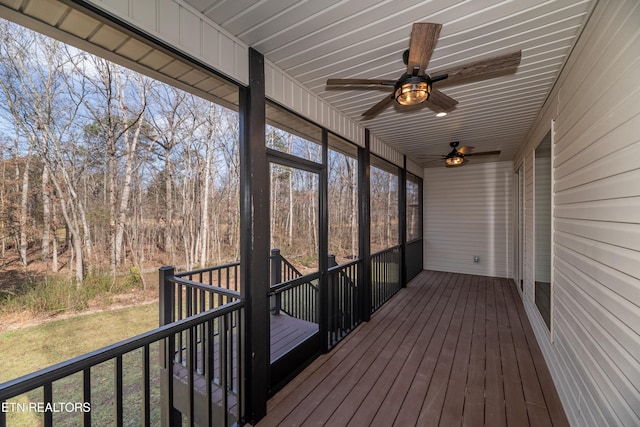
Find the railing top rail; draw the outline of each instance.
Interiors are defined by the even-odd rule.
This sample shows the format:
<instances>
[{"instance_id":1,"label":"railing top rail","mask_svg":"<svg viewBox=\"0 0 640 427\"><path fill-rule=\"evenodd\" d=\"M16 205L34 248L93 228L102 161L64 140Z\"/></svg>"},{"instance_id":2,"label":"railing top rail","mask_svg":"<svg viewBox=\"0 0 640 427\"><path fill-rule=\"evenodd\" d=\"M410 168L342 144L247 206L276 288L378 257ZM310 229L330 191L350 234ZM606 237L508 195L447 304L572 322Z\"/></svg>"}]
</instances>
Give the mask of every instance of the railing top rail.
<instances>
[{"instance_id":1,"label":"railing top rail","mask_svg":"<svg viewBox=\"0 0 640 427\"><path fill-rule=\"evenodd\" d=\"M336 271L338 271L342 269L347 268L362 262L362 260L361 259L357 259L346 263L331 267L328 270L329 273Z\"/></svg>"},{"instance_id":2,"label":"railing top rail","mask_svg":"<svg viewBox=\"0 0 640 427\"><path fill-rule=\"evenodd\" d=\"M401 245L400 244L387 248L384 249L371 254L372 257L378 255L382 254L386 252L401 248Z\"/></svg>"},{"instance_id":3,"label":"railing top rail","mask_svg":"<svg viewBox=\"0 0 640 427\"><path fill-rule=\"evenodd\" d=\"M304 275L289 261L285 258L281 256L281 260L283 264L284 264L290 269L294 272L301 277Z\"/></svg>"},{"instance_id":4,"label":"railing top rail","mask_svg":"<svg viewBox=\"0 0 640 427\"><path fill-rule=\"evenodd\" d=\"M270 287L268 295L276 294L306 283L307 283L320 278L320 272L314 273L295 278L290 280Z\"/></svg>"},{"instance_id":5,"label":"railing top rail","mask_svg":"<svg viewBox=\"0 0 640 427\"><path fill-rule=\"evenodd\" d=\"M238 262L229 263L217 266L201 268L201 269L187 271L183 272L175 273L175 277L183 277L189 275L204 273L208 273L207 272L236 267L240 265L240 261L236 261Z\"/></svg>"},{"instance_id":6,"label":"railing top rail","mask_svg":"<svg viewBox=\"0 0 640 427\"><path fill-rule=\"evenodd\" d=\"M0 402L22 394L34 389L84 370L155 342L200 324L231 313L244 307L244 301L238 300L213 309L158 328L128 339L60 363L9 381L0 385Z\"/></svg>"},{"instance_id":7,"label":"railing top rail","mask_svg":"<svg viewBox=\"0 0 640 427\"><path fill-rule=\"evenodd\" d=\"M208 285L198 282L187 279L182 278L175 276L168 278L172 282L182 284L199 289L210 292L215 292L215 293L239 299L241 296L240 292L216 286L212 285Z\"/></svg>"}]
</instances>

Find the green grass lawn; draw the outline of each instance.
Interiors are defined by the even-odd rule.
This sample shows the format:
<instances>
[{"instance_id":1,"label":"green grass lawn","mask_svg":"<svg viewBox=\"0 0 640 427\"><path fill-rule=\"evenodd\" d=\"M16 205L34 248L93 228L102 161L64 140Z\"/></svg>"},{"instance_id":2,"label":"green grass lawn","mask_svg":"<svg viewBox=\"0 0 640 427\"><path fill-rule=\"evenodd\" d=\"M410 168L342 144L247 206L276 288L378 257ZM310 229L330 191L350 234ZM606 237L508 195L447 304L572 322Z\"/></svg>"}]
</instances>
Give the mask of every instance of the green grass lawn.
<instances>
[{"instance_id":1,"label":"green grass lawn","mask_svg":"<svg viewBox=\"0 0 640 427\"><path fill-rule=\"evenodd\" d=\"M138 306L73 317L62 320L48 322L41 325L0 333L0 347L2 351L2 368L0 372L0 383L92 351L158 327L158 303L152 303Z\"/></svg>"},{"instance_id":2,"label":"green grass lawn","mask_svg":"<svg viewBox=\"0 0 640 427\"><path fill-rule=\"evenodd\" d=\"M79 316L18 330L0 333L0 347L2 351L2 369L0 369L0 383L72 358L153 329L158 326L158 304L154 303L117 310ZM113 379L114 365L112 361L99 366L92 368L92 417L95 425L112 425L113 407ZM142 361L141 352L137 351L124 356L124 388L130 400L140 400L134 407L141 407L141 375ZM82 375L78 374L53 383L54 402L82 402ZM8 426L33 426L40 425L42 421L41 414L30 413L8 412L7 417ZM81 413L74 414L54 414L55 425L79 425ZM42 402L42 390L38 389L12 400L12 402ZM135 414L126 414L126 419L134 425L141 419ZM157 360L157 345L152 350L152 360ZM152 390L152 400L156 400L159 392ZM158 365L152 363L153 370Z\"/></svg>"}]
</instances>

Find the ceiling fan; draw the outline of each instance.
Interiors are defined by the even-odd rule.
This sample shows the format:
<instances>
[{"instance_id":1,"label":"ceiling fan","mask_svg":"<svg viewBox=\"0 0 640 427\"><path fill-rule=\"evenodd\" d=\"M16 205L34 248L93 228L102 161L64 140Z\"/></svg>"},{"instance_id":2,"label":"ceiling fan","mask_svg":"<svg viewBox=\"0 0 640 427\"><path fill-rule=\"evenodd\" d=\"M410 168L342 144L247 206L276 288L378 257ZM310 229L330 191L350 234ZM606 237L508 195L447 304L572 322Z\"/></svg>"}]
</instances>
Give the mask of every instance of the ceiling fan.
<instances>
[{"instance_id":1,"label":"ceiling fan","mask_svg":"<svg viewBox=\"0 0 640 427\"><path fill-rule=\"evenodd\" d=\"M442 24L432 23L414 23L412 29L409 49L403 53L403 59L407 67L406 72L397 80L355 79L328 79L326 85L331 86L360 85L364 86L379 85L393 87L393 93L382 100L362 114L365 118L372 118L385 109L395 100L401 105L415 105L426 101L435 107L439 111L447 111L453 108L458 102L432 86L433 84L446 79L449 82L456 82L463 79L482 77L498 72L515 71L520 62L521 56L521 51L469 63L430 73L426 73L426 69L432 54L441 29Z\"/></svg>"},{"instance_id":2,"label":"ceiling fan","mask_svg":"<svg viewBox=\"0 0 640 427\"><path fill-rule=\"evenodd\" d=\"M498 150L473 153L474 147L468 146L463 146L458 149L459 143L457 140L449 144L453 149L446 155L432 156L425 156L434 158L430 162L439 162L444 160L445 166L452 167L460 166L467 162L466 157L475 156L481 156L498 155L502 152Z\"/></svg>"}]
</instances>

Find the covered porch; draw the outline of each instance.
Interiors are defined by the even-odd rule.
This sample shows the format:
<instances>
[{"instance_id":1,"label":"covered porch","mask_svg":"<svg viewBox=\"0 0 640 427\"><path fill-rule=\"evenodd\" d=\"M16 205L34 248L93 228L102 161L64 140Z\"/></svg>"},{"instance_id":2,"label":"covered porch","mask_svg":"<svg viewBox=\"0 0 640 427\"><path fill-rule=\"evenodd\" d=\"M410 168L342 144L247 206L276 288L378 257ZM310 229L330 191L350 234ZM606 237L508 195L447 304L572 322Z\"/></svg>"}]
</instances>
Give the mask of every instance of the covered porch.
<instances>
[{"instance_id":1,"label":"covered porch","mask_svg":"<svg viewBox=\"0 0 640 427\"><path fill-rule=\"evenodd\" d=\"M244 425L514 425L639 425L640 288L637 167L639 116L637 2L558 0L547 2L490 2L486 9L473 2L408 2L406 11L393 2L343 2L315 11L320 2L293 1L288 10L276 10L275 1L247 1L248 8L231 1L170 0L139 2L114 0L0 1L2 16L54 36L237 112L238 254L235 289L189 272L161 276L160 327L138 337L0 385L0 404L38 388L45 403L56 403L55 383L74 374L81 380L82 400L95 403L91 370L105 362L113 363L112 418L121 426L131 413L140 413L141 425ZM461 102L447 118L437 117L432 107L403 109L377 91L337 90L332 78L398 78L414 22L443 24L442 38L434 37L428 71L457 70L464 64L516 51L523 54L518 70L484 82L472 80L442 88ZM315 208L306 218L308 232L288 230L292 240L313 242L314 270L306 276L274 280L270 256L274 212L292 212L294 187L288 180L289 210L277 209L273 188L282 169L306 177L305 204ZM317 322L318 339L282 364L293 370L275 369L270 323L281 299L306 309L300 320ZM348 187L351 243L336 266L331 238L341 234L339 209L330 209L330 197ZM458 143L486 156L458 170L444 167ZM133 404L125 384L127 368L142 370L142 404ZM388 184L385 213L375 217L375 191L381 181ZM332 159L340 159L349 170L350 186L336 183ZM184 391L174 392L173 362L185 367ZM277 136L307 141L296 150L284 150ZM43 425L63 424L56 414L43 414ZM194 389L204 380L204 404L196 402ZM79 414L77 424L92 425L92 413ZM374 106L387 108L376 117L361 118ZM376 227L388 234L377 243ZM9 424L0 411L0 427ZM186 399L178 408L175 396Z\"/></svg>"},{"instance_id":2,"label":"covered porch","mask_svg":"<svg viewBox=\"0 0 640 427\"><path fill-rule=\"evenodd\" d=\"M544 359L537 343L514 282L507 279L431 271L423 271L372 316L370 321L361 325L330 352L318 358L290 383L268 401L267 415L257 426L296 425L409 425L564 426L568 423Z\"/></svg>"}]
</instances>

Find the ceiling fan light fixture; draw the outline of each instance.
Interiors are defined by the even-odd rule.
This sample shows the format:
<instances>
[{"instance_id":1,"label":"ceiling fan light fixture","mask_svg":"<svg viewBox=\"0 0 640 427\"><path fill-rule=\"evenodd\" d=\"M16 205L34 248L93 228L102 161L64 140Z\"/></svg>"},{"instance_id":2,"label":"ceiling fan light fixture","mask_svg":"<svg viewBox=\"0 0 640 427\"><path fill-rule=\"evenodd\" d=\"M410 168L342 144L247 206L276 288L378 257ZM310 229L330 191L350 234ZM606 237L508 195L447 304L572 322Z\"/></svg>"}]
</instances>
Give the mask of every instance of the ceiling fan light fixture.
<instances>
[{"instance_id":1,"label":"ceiling fan light fixture","mask_svg":"<svg viewBox=\"0 0 640 427\"><path fill-rule=\"evenodd\" d=\"M447 157L445 160L446 165L449 166L457 166L462 165L462 164L464 160L462 156L456 155L455 156Z\"/></svg>"},{"instance_id":2,"label":"ceiling fan light fixture","mask_svg":"<svg viewBox=\"0 0 640 427\"><path fill-rule=\"evenodd\" d=\"M395 94L395 98L398 103L402 105L417 105L427 100L431 90L431 85L429 81L422 77L417 76L415 77L410 77L406 79L401 79L396 86Z\"/></svg>"}]
</instances>

